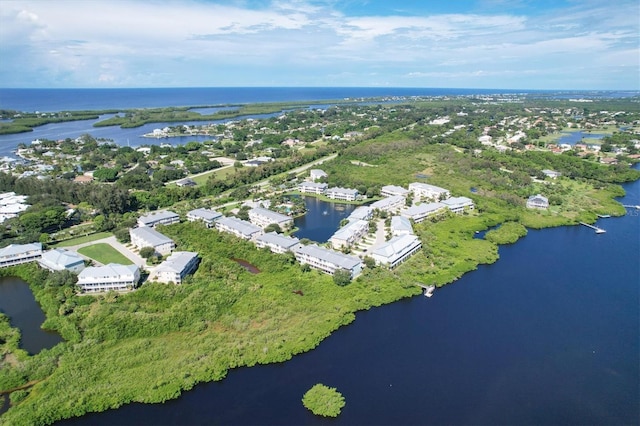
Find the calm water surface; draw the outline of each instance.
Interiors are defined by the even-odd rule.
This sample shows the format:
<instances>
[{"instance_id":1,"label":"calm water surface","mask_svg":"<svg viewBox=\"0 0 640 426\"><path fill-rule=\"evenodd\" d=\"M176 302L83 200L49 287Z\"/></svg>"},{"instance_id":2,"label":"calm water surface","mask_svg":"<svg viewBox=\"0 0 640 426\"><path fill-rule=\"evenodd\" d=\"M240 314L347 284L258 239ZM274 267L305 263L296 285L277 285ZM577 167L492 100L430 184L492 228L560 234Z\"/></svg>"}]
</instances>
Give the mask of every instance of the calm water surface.
<instances>
[{"instance_id":1,"label":"calm water surface","mask_svg":"<svg viewBox=\"0 0 640 426\"><path fill-rule=\"evenodd\" d=\"M608 232L598 236L589 228L579 226L533 231L515 245L500 247L500 261L467 274L455 283L436 291L431 300L420 296L357 314L355 323L338 330L313 351L297 356L285 363L232 370L222 382L203 384L179 398L161 405L131 404L118 409L60 423L70 425L88 424L173 425L206 424L244 425L357 424L385 425L394 424L517 424L528 425L637 424L640 412L639 372L640 334L639 296L640 218L631 209L626 217L605 219L597 223ZM348 403L337 420L316 419L299 402L305 391L318 382L339 388ZM629 196L624 201L640 205L640 182L626 185Z\"/></svg>"},{"instance_id":2,"label":"calm water surface","mask_svg":"<svg viewBox=\"0 0 640 426\"><path fill-rule=\"evenodd\" d=\"M317 198L316 197L304 197L307 212L304 216L294 219L294 224L299 230L295 232L295 236L300 239L307 238L313 241L321 243L327 242L330 238L340 226L341 220L346 219L357 206L354 205L324 201Z\"/></svg>"},{"instance_id":3,"label":"calm water surface","mask_svg":"<svg viewBox=\"0 0 640 426\"><path fill-rule=\"evenodd\" d=\"M20 347L31 354L35 354L46 348L51 348L62 341L60 335L55 332L47 331L40 328L46 318L35 299L27 283L20 279L15 277L0 277L0 311L9 317L11 325L20 329L21 333L21 340Z\"/></svg>"}]
</instances>

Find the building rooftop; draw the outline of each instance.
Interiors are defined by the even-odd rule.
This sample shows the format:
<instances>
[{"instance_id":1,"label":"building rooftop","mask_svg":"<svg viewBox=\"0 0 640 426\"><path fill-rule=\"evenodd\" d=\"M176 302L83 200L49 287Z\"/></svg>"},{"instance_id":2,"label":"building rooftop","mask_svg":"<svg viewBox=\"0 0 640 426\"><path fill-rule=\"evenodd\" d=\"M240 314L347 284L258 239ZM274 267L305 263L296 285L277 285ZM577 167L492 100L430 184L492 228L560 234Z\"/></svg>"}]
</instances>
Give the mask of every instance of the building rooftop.
<instances>
[{"instance_id":1,"label":"building rooftop","mask_svg":"<svg viewBox=\"0 0 640 426\"><path fill-rule=\"evenodd\" d=\"M56 248L43 253L42 257L39 262L52 269L59 269L75 265L80 263L84 263L84 259L76 253L65 249L60 248Z\"/></svg>"},{"instance_id":2,"label":"building rooftop","mask_svg":"<svg viewBox=\"0 0 640 426\"><path fill-rule=\"evenodd\" d=\"M155 273L164 272L171 272L179 274L183 271L192 260L199 255L195 252L181 251L172 253L168 258L155 268Z\"/></svg>"},{"instance_id":3,"label":"building rooftop","mask_svg":"<svg viewBox=\"0 0 640 426\"><path fill-rule=\"evenodd\" d=\"M203 220L212 221L221 218L222 214L214 210L202 208L198 208L188 212L188 216L190 216L203 219Z\"/></svg>"},{"instance_id":4,"label":"building rooftop","mask_svg":"<svg viewBox=\"0 0 640 426\"><path fill-rule=\"evenodd\" d=\"M22 254L32 251L42 250L42 244L38 242L39 243L19 244L12 244L1 249L0 250L0 257L21 255Z\"/></svg>"},{"instance_id":5,"label":"building rooftop","mask_svg":"<svg viewBox=\"0 0 640 426\"><path fill-rule=\"evenodd\" d=\"M434 202L432 203L422 203L418 205L413 206L406 209L401 213L406 216L411 216L427 214L435 212L447 206L441 202Z\"/></svg>"},{"instance_id":6,"label":"building rooftop","mask_svg":"<svg viewBox=\"0 0 640 426\"><path fill-rule=\"evenodd\" d=\"M271 233L266 233L258 237L255 241L260 241L265 243L274 245L286 248L289 248L299 244L298 238L285 236L274 232L269 232Z\"/></svg>"},{"instance_id":7,"label":"building rooftop","mask_svg":"<svg viewBox=\"0 0 640 426\"><path fill-rule=\"evenodd\" d=\"M233 217L226 217L222 216L217 222L219 225L235 230L243 235L250 236L258 232L262 232L261 228L246 221Z\"/></svg>"},{"instance_id":8,"label":"building rooftop","mask_svg":"<svg viewBox=\"0 0 640 426\"><path fill-rule=\"evenodd\" d=\"M110 277L135 275L138 271L138 267L135 265L126 265L111 263L103 266L93 267L87 267L78 274L78 280L112 278Z\"/></svg>"},{"instance_id":9,"label":"building rooftop","mask_svg":"<svg viewBox=\"0 0 640 426\"><path fill-rule=\"evenodd\" d=\"M159 221L172 219L177 218L179 219L179 215L171 211L164 210L162 211L154 212L140 217L138 220L141 223L148 226L148 225Z\"/></svg>"},{"instance_id":10,"label":"building rooftop","mask_svg":"<svg viewBox=\"0 0 640 426\"><path fill-rule=\"evenodd\" d=\"M139 227L130 229L130 234L138 237L155 247L159 245L168 243L174 241L152 228L148 227Z\"/></svg>"},{"instance_id":11,"label":"building rooftop","mask_svg":"<svg viewBox=\"0 0 640 426\"><path fill-rule=\"evenodd\" d=\"M260 207L255 207L249 211L249 215L254 214L267 218L272 221L277 222L289 221L293 219L286 215L279 213Z\"/></svg>"},{"instance_id":12,"label":"building rooftop","mask_svg":"<svg viewBox=\"0 0 640 426\"><path fill-rule=\"evenodd\" d=\"M331 250L320 247L316 245L309 245L305 246L301 246L295 250L296 253L300 253L317 258L337 266L337 267L351 270L361 263L360 259L354 256L347 255Z\"/></svg>"}]
</instances>

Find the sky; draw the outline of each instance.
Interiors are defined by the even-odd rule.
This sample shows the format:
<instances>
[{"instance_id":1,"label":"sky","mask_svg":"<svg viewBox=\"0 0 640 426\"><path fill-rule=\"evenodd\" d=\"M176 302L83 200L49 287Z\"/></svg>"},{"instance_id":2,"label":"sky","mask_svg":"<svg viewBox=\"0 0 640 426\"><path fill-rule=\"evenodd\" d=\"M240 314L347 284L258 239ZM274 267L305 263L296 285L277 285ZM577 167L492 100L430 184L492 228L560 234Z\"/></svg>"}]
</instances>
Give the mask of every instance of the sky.
<instances>
[{"instance_id":1,"label":"sky","mask_svg":"<svg viewBox=\"0 0 640 426\"><path fill-rule=\"evenodd\" d=\"M0 88L74 88L295 86L302 87L399 87L579 90L640 90L640 0L180 0L0 0Z\"/></svg>"}]
</instances>

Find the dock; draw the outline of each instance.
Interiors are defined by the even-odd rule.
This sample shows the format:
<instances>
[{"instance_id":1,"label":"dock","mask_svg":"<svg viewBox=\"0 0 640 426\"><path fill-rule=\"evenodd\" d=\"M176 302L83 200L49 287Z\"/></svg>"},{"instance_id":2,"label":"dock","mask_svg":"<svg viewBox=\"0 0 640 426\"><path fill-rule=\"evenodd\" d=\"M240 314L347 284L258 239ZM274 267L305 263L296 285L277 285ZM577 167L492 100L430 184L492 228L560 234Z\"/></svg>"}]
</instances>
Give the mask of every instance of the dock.
<instances>
[{"instance_id":1,"label":"dock","mask_svg":"<svg viewBox=\"0 0 640 426\"><path fill-rule=\"evenodd\" d=\"M594 229L596 234L601 234L606 232L607 231L603 229L583 222L580 222L581 225Z\"/></svg>"},{"instance_id":2,"label":"dock","mask_svg":"<svg viewBox=\"0 0 640 426\"><path fill-rule=\"evenodd\" d=\"M432 297L436 287L434 286L436 285L427 285L420 283L416 283L417 286L421 287L425 290L424 293L425 297L429 297L428 298Z\"/></svg>"},{"instance_id":3,"label":"dock","mask_svg":"<svg viewBox=\"0 0 640 426\"><path fill-rule=\"evenodd\" d=\"M623 207L627 208L631 208L640 210L640 205L624 205L623 203Z\"/></svg>"}]
</instances>

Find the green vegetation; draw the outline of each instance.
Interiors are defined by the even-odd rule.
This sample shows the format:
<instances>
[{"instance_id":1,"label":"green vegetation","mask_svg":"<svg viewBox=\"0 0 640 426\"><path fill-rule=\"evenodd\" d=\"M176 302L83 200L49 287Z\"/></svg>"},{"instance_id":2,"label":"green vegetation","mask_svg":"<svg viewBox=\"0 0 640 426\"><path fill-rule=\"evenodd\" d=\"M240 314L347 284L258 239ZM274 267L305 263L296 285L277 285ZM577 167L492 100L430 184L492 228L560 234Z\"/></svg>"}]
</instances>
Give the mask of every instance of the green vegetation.
<instances>
[{"instance_id":1,"label":"green vegetation","mask_svg":"<svg viewBox=\"0 0 640 426\"><path fill-rule=\"evenodd\" d=\"M485 235L485 239L499 245L515 243L519 238L526 236L527 232L526 228L519 223L513 222L506 222L496 229L488 231Z\"/></svg>"},{"instance_id":2,"label":"green vegetation","mask_svg":"<svg viewBox=\"0 0 640 426\"><path fill-rule=\"evenodd\" d=\"M112 236L113 234L109 232L99 232L94 234L88 235L67 240L60 242L54 245L54 247L68 247L86 243L103 239Z\"/></svg>"},{"instance_id":3,"label":"green vegetation","mask_svg":"<svg viewBox=\"0 0 640 426\"><path fill-rule=\"evenodd\" d=\"M81 254L97 261L103 264L115 263L128 265L133 264L128 258L115 249L111 245L104 243L98 243L80 248L76 251Z\"/></svg>"},{"instance_id":4,"label":"green vegetation","mask_svg":"<svg viewBox=\"0 0 640 426\"><path fill-rule=\"evenodd\" d=\"M498 244L509 243L526 234L525 227L536 228L591 222L598 214L624 215L624 209L612 199L623 190L616 184L640 178L625 159L618 165L603 165L595 155L581 157L573 150L560 154L542 151L526 151L516 144L504 153L480 145L477 138L486 126L496 139L513 130L492 125L515 115L532 118L533 112L523 112L523 104L483 105L489 112L476 113L476 99L442 101L422 101L404 105L341 105L322 112L302 110L262 121L238 124L231 132L233 141L192 143L173 148L152 146L146 154L84 138L82 168L99 171L99 178L114 184L76 184L64 179L19 179L0 173L0 189L28 195L36 208L24 219L12 219L2 232L3 243L38 240L50 228L112 230L121 238L135 222L139 209L152 210L169 206L182 214L194 207L206 206L228 211L231 201L267 197L277 206L299 181L293 169L322 158L329 185L351 187L375 200L383 185L403 185L419 180L450 189L453 195L473 198L476 208L458 216L448 212L413 226L424 247L394 271L369 264L358 278L329 276L299 265L291 254L277 255L194 222L166 226L162 232L176 242L179 250L197 251L202 259L196 273L177 286L146 282L133 293L78 296L74 275L42 271L34 264L0 269L0 275L16 275L27 281L46 315L45 327L59 332L65 341L32 357L18 348L20 334L0 315L0 390L23 389L11 398L15 405L2 417L3 424L49 424L58 420L135 402L164 402L202 382L222 379L230 368L285 361L296 354L313 349L336 329L353 321L356 312L421 293L417 283L440 286L451 283L467 272L498 259ZM162 185L164 181L179 175L168 168L175 159L184 162L183 173L198 173L218 167L204 152L236 159L238 165L200 176L196 189ZM107 123L134 126L157 119L183 121L192 112L175 108L152 111L133 111ZM545 146L538 138L567 122L561 112L557 118L527 131L532 142ZM545 211L525 209L526 197L538 193L548 196L551 206ZM268 152L276 160L257 167L241 167L239 160ZM62 221L60 206L73 206L80 218L73 225ZM50 142L44 148L68 153L77 148L74 141ZM302 150L280 146L284 138L298 138L308 145ZM613 133L606 144L630 146L632 138ZM103 246L95 245L87 248L97 260L108 262ZM631 103L628 113L620 118L631 122L638 119L638 105ZM233 259L242 259L261 270L260 275L248 272ZM443 126L430 125L431 118L449 115L452 122ZM555 180L546 179L541 170L549 168L563 173ZM613 110L615 105L598 102L589 106L596 110ZM547 99L527 101L526 107L549 106ZM499 226L483 239L474 238L475 232ZM322 136L316 125L322 123L325 137L320 144L309 144ZM265 151L247 143L261 138ZM346 132L357 132L356 138L341 138ZM78 239L65 242L70 245L90 240ZM324 158L333 153L339 154L333 161ZM344 406L343 398L330 406Z\"/></svg>"},{"instance_id":5,"label":"green vegetation","mask_svg":"<svg viewBox=\"0 0 640 426\"><path fill-rule=\"evenodd\" d=\"M326 417L337 417L340 413L343 407L346 405L344 397L335 388L331 388L321 384L316 384L304 394L302 401L303 405L310 410L313 414Z\"/></svg>"}]
</instances>

